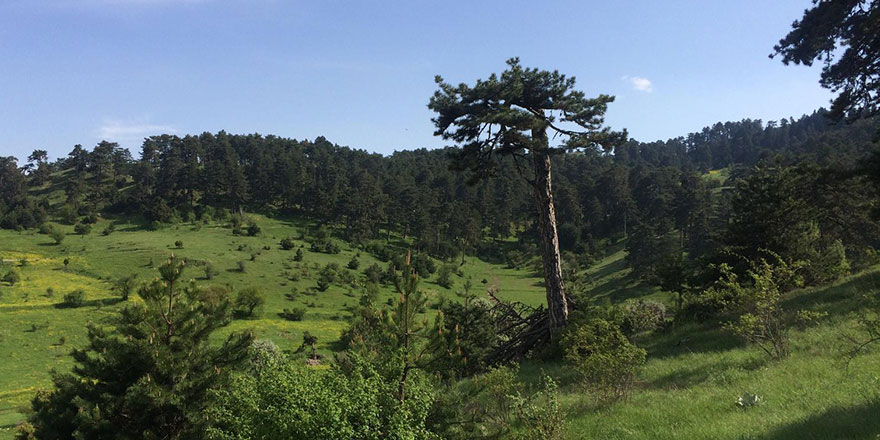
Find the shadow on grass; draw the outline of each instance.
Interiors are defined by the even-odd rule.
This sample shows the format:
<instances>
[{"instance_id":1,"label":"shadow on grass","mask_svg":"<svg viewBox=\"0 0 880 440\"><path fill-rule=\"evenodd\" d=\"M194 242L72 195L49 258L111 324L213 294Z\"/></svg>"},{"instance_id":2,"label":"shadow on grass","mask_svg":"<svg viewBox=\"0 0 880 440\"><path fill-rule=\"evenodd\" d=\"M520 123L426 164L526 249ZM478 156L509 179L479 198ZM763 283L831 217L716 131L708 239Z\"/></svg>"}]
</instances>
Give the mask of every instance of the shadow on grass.
<instances>
[{"instance_id":1,"label":"shadow on grass","mask_svg":"<svg viewBox=\"0 0 880 440\"><path fill-rule=\"evenodd\" d=\"M845 281L840 284L814 290L808 289L799 292L795 295L785 300L781 306L785 309L790 311L805 309L821 312L826 312L830 316L837 316L846 315L864 308L866 305L865 296L871 296L880 299L880 274L876 270L863 273Z\"/></svg>"},{"instance_id":2,"label":"shadow on grass","mask_svg":"<svg viewBox=\"0 0 880 440\"><path fill-rule=\"evenodd\" d=\"M112 306L125 301L127 301L121 298L106 298L104 299L98 299L87 301L77 305L62 302L54 305L54 308L59 309L73 309L87 307L97 307Z\"/></svg>"},{"instance_id":3,"label":"shadow on grass","mask_svg":"<svg viewBox=\"0 0 880 440\"><path fill-rule=\"evenodd\" d=\"M770 359L766 357L753 357L735 361L731 360L719 362L714 360L710 362L690 367L686 366L678 368L673 372L646 383L642 385L642 388L650 388L662 390L667 390L684 389L701 384L712 378L717 378L732 370L738 370L746 372L754 371L759 369L768 363Z\"/></svg>"},{"instance_id":4,"label":"shadow on grass","mask_svg":"<svg viewBox=\"0 0 880 440\"><path fill-rule=\"evenodd\" d=\"M840 439L859 440L877 439L880 434L880 399L859 406L846 408L836 407L794 423L773 430L765 437L775 439L808 440Z\"/></svg>"},{"instance_id":5,"label":"shadow on grass","mask_svg":"<svg viewBox=\"0 0 880 440\"><path fill-rule=\"evenodd\" d=\"M741 347L741 342L731 334L710 323L701 324L693 323L685 323L676 328L670 329L666 331L652 334L643 339L639 337L638 344L646 349L650 358L663 358L674 357L686 353L722 352Z\"/></svg>"}]
</instances>

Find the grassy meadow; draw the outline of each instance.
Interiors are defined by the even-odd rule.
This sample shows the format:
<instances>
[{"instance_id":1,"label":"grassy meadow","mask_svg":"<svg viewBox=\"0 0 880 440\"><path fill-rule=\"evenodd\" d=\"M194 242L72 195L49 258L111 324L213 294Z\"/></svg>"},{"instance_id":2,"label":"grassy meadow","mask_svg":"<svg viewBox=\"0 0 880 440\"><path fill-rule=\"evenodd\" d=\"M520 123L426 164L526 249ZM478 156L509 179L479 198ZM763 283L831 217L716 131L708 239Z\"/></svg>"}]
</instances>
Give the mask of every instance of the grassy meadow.
<instances>
[{"instance_id":1,"label":"grassy meadow","mask_svg":"<svg viewBox=\"0 0 880 440\"><path fill-rule=\"evenodd\" d=\"M12 285L0 282L0 355L4 360L0 365L0 438L8 436L35 391L50 384L50 369L62 371L71 367L69 351L86 343L86 322L107 319L120 305L120 300L112 291L113 280L135 273L142 282L156 277L156 267L172 253L193 260L184 276L200 283L226 286L233 292L248 286L257 286L266 293L266 302L258 317L238 320L213 336L219 340L231 331L252 329L256 337L271 340L284 350L297 350L305 330L318 337L318 351L329 353L345 325L348 307L357 304L361 292L335 283L325 291L312 294L302 293L315 285L320 268L333 261L343 269L356 253L360 263L357 273L362 277L363 268L377 262L383 269L388 265L337 240L343 250L338 254L310 253L308 242L296 240L297 248L303 246L303 262L293 262L295 250L282 250L278 242L285 237L299 237L309 224L253 216L263 231L254 237L232 235L230 228L220 224L205 225L182 224L155 231L146 230L138 224L114 221L115 233L105 236L100 233L111 222L100 220L88 235L74 235L72 226L54 225L68 233L61 245L55 245L51 237L32 231L17 232L0 229L0 257L3 261L2 274L13 268L21 274L21 281ZM436 275L422 282L420 287L428 293L430 305L442 300L456 300L465 278L470 277L476 292L490 283L497 286L503 299L539 304L545 299L541 281L527 270L514 270L469 257L462 267L462 277L454 275L455 285L450 290L435 283ZM86 291L86 305L78 308L60 308L64 295L77 289ZM303 307L307 313L302 321L289 321L278 315L284 308ZM397 295L387 286L382 289L379 304ZM216 274L210 280L205 279L203 262L210 262ZM298 291L294 301L284 295ZM239 262L244 262L245 272L239 271ZM174 245L178 240L183 243L182 249Z\"/></svg>"},{"instance_id":2,"label":"grassy meadow","mask_svg":"<svg viewBox=\"0 0 880 440\"><path fill-rule=\"evenodd\" d=\"M19 284L0 283L0 393L0 439L10 438L35 390L50 385L50 371L71 368L70 349L85 345L85 324L90 321L101 322L121 306L111 289L113 280L136 272L141 281L154 278L156 266L171 253L193 260L185 275L199 283L225 285L233 291L255 285L266 291L267 302L257 318L237 320L215 337L234 330L252 329L258 338L270 339L286 350L296 350L306 330L319 338L319 351L331 353L348 316L347 308L357 303L360 292L338 284L316 294L302 293L315 284L320 268L330 261L344 268L353 255L359 255L359 273L375 262L381 262L339 240L343 251L334 255L310 252L306 241L296 240L296 248L303 246L303 262L293 262L295 250L282 250L278 242L285 237L300 237L309 224L254 216L263 230L257 237L236 236L224 225L178 224L154 232L124 221L115 221L116 231L106 237L100 233L110 222L102 219L87 236L73 235L70 226L56 225L70 234L57 246L49 236L32 231L0 231L1 273L13 268L22 275ZM865 310L864 295L875 295L880 285L880 272L876 269L849 277L831 286L795 291L784 304L788 310L807 309L828 313L815 327L792 330L792 357L773 362L757 348L743 345L715 324L690 324L638 338L637 343L648 350L648 360L629 399L610 404L598 404L583 391L571 369L560 363L525 361L519 372L525 382L535 383L546 372L561 384L561 402L569 420L567 430L569 438L636 439L874 439L880 431L880 350L875 349L845 364L846 335L858 335L858 319ZM473 292L482 293L488 284L498 286L500 298L538 305L545 300L542 286L532 269L513 269L468 257L452 289L439 286L434 275L421 283L433 306L443 299L455 301L466 277L472 279ZM642 297L673 304L671 295L635 281L627 272L622 246L588 269L592 299L617 303ZM78 288L86 291L86 305L78 308L59 308L63 295ZM761 395L761 405L743 410L734 403L745 392ZM278 315L284 308L302 307L308 310L303 321L288 321ZM211 263L217 275L205 280L203 262ZM380 303L395 295L390 287L383 287ZM298 291L294 301L284 295Z\"/></svg>"}]
</instances>

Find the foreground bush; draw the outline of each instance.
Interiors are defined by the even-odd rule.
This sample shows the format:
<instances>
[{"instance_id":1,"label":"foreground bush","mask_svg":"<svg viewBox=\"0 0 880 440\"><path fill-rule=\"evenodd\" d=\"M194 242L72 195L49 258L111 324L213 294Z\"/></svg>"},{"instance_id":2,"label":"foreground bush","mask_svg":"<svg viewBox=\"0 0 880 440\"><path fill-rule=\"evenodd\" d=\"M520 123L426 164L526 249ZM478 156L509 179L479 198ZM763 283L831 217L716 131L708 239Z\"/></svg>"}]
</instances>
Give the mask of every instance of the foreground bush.
<instances>
[{"instance_id":1,"label":"foreground bush","mask_svg":"<svg viewBox=\"0 0 880 440\"><path fill-rule=\"evenodd\" d=\"M77 289L68 293L63 296L62 307L75 308L80 307L84 305L86 296L85 292L81 289Z\"/></svg>"},{"instance_id":2,"label":"foreground bush","mask_svg":"<svg viewBox=\"0 0 880 440\"><path fill-rule=\"evenodd\" d=\"M638 370L645 362L646 351L632 344L617 325L604 319L596 318L581 325L566 335L563 345L565 349L565 357L581 375L586 386L602 400L619 399L627 395Z\"/></svg>"},{"instance_id":3,"label":"foreground bush","mask_svg":"<svg viewBox=\"0 0 880 440\"><path fill-rule=\"evenodd\" d=\"M52 390L39 393L32 401L33 412L28 420L37 439L165 439L198 438L203 431L204 411L208 405L209 390L222 385L230 368L244 357L251 338L246 334L230 335L223 344L211 344L208 340L214 330L231 322L229 301L212 304L201 301L199 288L180 282L183 262L173 257L158 269L161 277L138 291L143 303L128 304L108 325L88 325L88 346L71 352L76 365L70 373L54 374Z\"/></svg>"},{"instance_id":4,"label":"foreground bush","mask_svg":"<svg viewBox=\"0 0 880 440\"><path fill-rule=\"evenodd\" d=\"M214 440L265 439L422 439L437 438L427 430L425 423L432 400L431 393L424 387L413 388L405 401L395 398L397 384L386 380L372 367L355 356L347 358L345 371L337 365L326 371L314 370L302 365L286 363L279 359L263 357L255 371L233 375L230 386L214 391L216 404L207 411L208 426L206 430L206 438Z\"/></svg>"}]
</instances>

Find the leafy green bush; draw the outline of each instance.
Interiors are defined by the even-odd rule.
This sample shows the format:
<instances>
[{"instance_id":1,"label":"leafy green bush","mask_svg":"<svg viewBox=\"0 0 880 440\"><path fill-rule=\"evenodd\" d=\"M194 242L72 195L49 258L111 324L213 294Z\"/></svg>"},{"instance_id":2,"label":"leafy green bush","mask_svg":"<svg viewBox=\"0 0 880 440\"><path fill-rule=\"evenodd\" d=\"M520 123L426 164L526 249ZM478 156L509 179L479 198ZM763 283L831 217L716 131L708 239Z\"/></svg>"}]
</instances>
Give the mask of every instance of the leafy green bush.
<instances>
[{"instance_id":1,"label":"leafy green bush","mask_svg":"<svg viewBox=\"0 0 880 440\"><path fill-rule=\"evenodd\" d=\"M617 325L605 319L594 318L579 326L565 335L563 342L565 349L565 357L580 374L586 386L601 400L619 399L627 395L638 370L645 363L646 351L632 344Z\"/></svg>"},{"instance_id":2,"label":"leafy green bush","mask_svg":"<svg viewBox=\"0 0 880 440\"><path fill-rule=\"evenodd\" d=\"M724 271L722 281L718 288L733 292L735 297L740 298L738 308L744 311L736 321L726 323L724 327L749 343L757 345L772 358L777 359L789 357L789 341L788 330L781 305L782 293L789 287L802 284L801 278L797 274L798 266L787 265L781 258L777 257L774 265L763 259L753 263L748 272L752 284L746 285L739 283L735 274L728 270Z\"/></svg>"},{"instance_id":3,"label":"leafy green bush","mask_svg":"<svg viewBox=\"0 0 880 440\"><path fill-rule=\"evenodd\" d=\"M428 388L422 385L412 391L405 400L392 398L397 391L398 383L387 380L373 367L354 355L348 355L345 369L336 366L327 371L315 371L304 366L269 360L270 364L256 371L234 375L229 386L219 387L212 393L216 403L207 408L205 436L211 440L229 440L278 438L291 439L385 439L425 439L436 438L426 428L426 421L433 397Z\"/></svg>"},{"instance_id":4,"label":"leafy green bush","mask_svg":"<svg viewBox=\"0 0 880 440\"><path fill-rule=\"evenodd\" d=\"M368 267L364 270L364 274L365 274L369 282L378 284L381 280L382 274L382 270L378 263L374 263Z\"/></svg>"},{"instance_id":5,"label":"leafy green bush","mask_svg":"<svg viewBox=\"0 0 880 440\"><path fill-rule=\"evenodd\" d=\"M82 307L85 303L85 299L86 295L84 290L78 289L68 293L63 296L62 306L72 308Z\"/></svg>"},{"instance_id":6,"label":"leafy green bush","mask_svg":"<svg viewBox=\"0 0 880 440\"><path fill-rule=\"evenodd\" d=\"M104 236L108 236L114 232L115 232L115 225L112 223L105 227L106 228L102 231L102 235Z\"/></svg>"},{"instance_id":7,"label":"leafy green bush","mask_svg":"<svg viewBox=\"0 0 880 440\"><path fill-rule=\"evenodd\" d=\"M294 248L295 244L294 240L290 237L285 237L280 241L280 245L283 250L290 250Z\"/></svg>"},{"instance_id":8,"label":"leafy green bush","mask_svg":"<svg viewBox=\"0 0 880 440\"><path fill-rule=\"evenodd\" d=\"M339 267L336 263L327 263L320 272L318 277L317 284L318 290L322 291L322 292L327 290L331 284L337 280Z\"/></svg>"},{"instance_id":9,"label":"leafy green bush","mask_svg":"<svg viewBox=\"0 0 880 440\"><path fill-rule=\"evenodd\" d=\"M261 228L255 223L252 223L248 225L247 230L247 235L252 237L257 235L261 232Z\"/></svg>"},{"instance_id":10,"label":"leafy green bush","mask_svg":"<svg viewBox=\"0 0 880 440\"><path fill-rule=\"evenodd\" d=\"M297 249L297 250L294 256L294 261L299 262L303 260L303 254L302 249Z\"/></svg>"},{"instance_id":11,"label":"leafy green bush","mask_svg":"<svg viewBox=\"0 0 880 440\"><path fill-rule=\"evenodd\" d=\"M307 311L303 308L298 307L294 307L289 309L286 307L280 315L283 318L290 321L302 321Z\"/></svg>"},{"instance_id":12,"label":"leafy green bush","mask_svg":"<svg viewBox=\"0 0 880 440\"><path fill-rule=\"evenodd\" d=\"M553 379L548 376L543 376L543 389L533 395L525 397L519 394L513 395L513 407L522 429L513 437L518 440L562 440L565 431L566 419L565 415L561 408L558 395L558 386Z\"/></svg>"},{"instance_id":13,"label":"leafy green bush","mask_svg":"<svg viewBox=\"0 0 880 440\"><path fill-rule=\"evenodd\" d=\"M442 320L443 332L438 336L444 349L439 351L437 358L432 364L438 371L460 377L469 376L484 371L486 367L484 360L486 356L499 342L499 336L495 329L495 321L491 314L491 305L483 300L474 300L464 304L456 303L450 303L442 308Z\"/></svg>"},{"instance_id":14,"label":"leafy green bush","mask_svg":"<svg viewBox=\"0 0 880 440\"><path fill-rule=\"evenodd\" d=\"M21 277L18 271L14 269L12 269L3 276L2 281L13 285L20 282Z\"/></svg>"},{"instance_id":15,"label":"leafy green bush","mask_svg":"<svg viewBox=\"0 0 880 440\"><path fill-rule=\"evenodd\" d=\"M639 300L636 302L626 304L623 308L624 315L622 327L625 333L632 335L644 332L650 332L662 327L666 321L666 307L661 303L650 301Z\"/></svg>"},{"instance_id":16,"label":"leafy green bush","mask_svg":"<svg viewBox=\"0 0 880 440\"><path fill-rule=\"evenodd\" d=\"M179 249L181 249L183 248L183 244L182 240L176 240L174 244L175 247Z\"/></svg>"},{"instance_id":17,"label":"leafy green bush","mask_svg":"<svg viewBox=\"0 0 880 440\"><path fill-rule=\"evenodd\" d=\"M448 264L444 264L439 268L437 279L437 283L441 286L447 289L451 289L454 285L454 281L452 276L455 272L455 266Z\"/></svg>"},{"instance_id":18,"label":"leafy green bush","mask_svg":"<svg viewBox=\"0 0 880 440\"><path fill-rule=\"evenodd\" d=\"M124 277L118 279L114 284L113 290L120 296L122 300L128 300L130 294L134 291L137 286L137 274L131 274L131 275Z\"/></svg>"},{"instance_id":19,"label":"leafy green bush","mask_svg":"<svg viewBox=\"0 0 880 440\"><path fill-rule=\"evenodd\" d=\"M92 228L93 227L89 224L83 223L77 223L74 227L74 232L79 235L87 235L91 232Z\"/></svg>"},{"instance_id":20,"label":"leafy green bush","mask_svg":"<svg viewBox=\"0 0 880 440\"><path fill-rule=\"evenodd\" d=\"M235 301L235 314L241 317L253 317L260 308L265 304L266 296L264 292L255 287L247 287L238 292Z\"/></svg>"},{"instance_id":21,"label":"leafy green bush","mask_svg":"<svg viewBox=\"0 0 880 440\"><path fill-rule=\"evenodd\" d=\"M360 263L357 257L358 256L352 256L352 257L347 264L347 268L353 270L357 270L359 267Z\"/></svg>"}]
</instances>

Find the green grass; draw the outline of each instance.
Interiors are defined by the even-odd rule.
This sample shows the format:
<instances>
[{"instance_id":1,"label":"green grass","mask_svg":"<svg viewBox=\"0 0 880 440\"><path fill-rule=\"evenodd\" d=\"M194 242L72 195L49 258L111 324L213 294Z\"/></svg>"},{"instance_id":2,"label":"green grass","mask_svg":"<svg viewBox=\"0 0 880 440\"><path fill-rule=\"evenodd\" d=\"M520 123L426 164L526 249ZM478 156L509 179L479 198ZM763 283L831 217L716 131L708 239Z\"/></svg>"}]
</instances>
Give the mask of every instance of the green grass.
<instances>
[{"instance_id":1,"label":"green grass","mask_svg":"<svg viewBox=\"0 0 880 440\"><path fill-rule=\"evenodd\" d=\"M565 365L529 362L522 367L521 376L532 383L544 372L558 379L562 385L562 403L570 422L567 428L567 438L631 439L880 439L880 348L876 347L846 364L846 352L851 346L843 336L859 334L858 317L865 304L860 300L864 294L878 295L880 272L875 269L828 287L797 291L784 303L788 311L804 308L829 313L816 327L791 332L792 354L787 360L773 361L757 348L743 345L713 323L702 325L691 324L641 338L636 342L648 350L648 359L630 398L611 404L599 404L582 391L575 376ZM736 407L735 400L745 392L756 393L764 399L760 406L747 409Z\"/></svg>"},{"instance_id":2,"label":"green grass","mask_svg":"<svg viewBox=\"0 0 880 440\"><path fill-rule=\"evenodd\" d=\"M758 348L746 346L719 329L718 323L689 324L637 339L637 343L648 350L648 360L629 399L611 404L598 404L583 392L571 368L562 363L528 361L521 367L521 377L532 384L545 372L560 381L568 438L634 439L876 439L880 433L880 349L876 348L857 358L846 368L844 335L858 333L857 320L864 307L861 296L878 292L880 273L877 268L824 288L799 290L788 297L784 305L789 312L802 308L829 313L813 328L792 331L792 357L772 362ZM301 240L310 275L293 283L283 273L295 271L294 252L281 250L278 243L285 236L297 237L309 225L296 220L277 220L254 216L264 230L259 237L237 237L220 225L203 226L198 230L188 223L152 232L126 222L117 223L117 232L105 237L99 233L108 223L102 220L87 237L69 235L59 247L47 236L29 232L0 231L1 274L13 267L21 273L22 281L14 286L0 284L0 395L0 439L11 438L12 427L23 418L23 411L35 390L49 386L49 371L70 369L69 349L85 344L85 323L105 320L121 305L110 292L111 280L136 272L142 281L155 277L155 267L171 253L211 263L219 274L207 281L200 267L189 267L187 274L202 284L226 284L234 290L255 284L267 292L267 303L259 318L236 321L215 338L238 329L252 328L258 337L272 340L285 350L296 350L305 330L319 337L319 351L328 354L344 325L348 307L357 303L359 292L337 284L314 296L300 294L296 301L288 301L283 294L314 286L318 270L312 266L335 262L343 267L357 251L343 242L340 255L312 253ZM421 284L433 305L443 297L454 301L466 278L472 278L473 292L479 294L489 285L497 285L502 298L537 305L545 301L540 279L529 269L516 270L468 257L452 290L438 286L432 276ZM596 302L649 298L671 304L670 295L633 280L623 259L625 254L619 249L589 268L590 296ZM65 293L79 288L87 291L87 306L75 309L56 308ZM744 392L758 393L765 400L759 407L743 410L733 403ZM302 322L287 321L277 316L281 309L304 306L308 313ZM361 251L359 272L377 260ZM395 295L390 287L383 287L380 303ZM236 271L238 261L246 261L246 272ZM183 241L183 249L175 249L175 240ZM62 262L65 258L71 259L66 271ZM29 262L19 268L22 257Z\"/></svg>"},{"instance_id":3,"label":"green grass","mask_svg":"<svg viewBox=\"0 0 880 440\"><path fill-rule=\"evenodd\" d=\"M252 215L263 230L257 237L233 236L230 229L219 224L196 227L191 224L182 224L151 232L134 223L115 221L116 231L107 237L100 233L110 222L104 219L94 226L90 235L74 236L72 226L56 225L69 234L61 245L54 245L52 238L32 231L20 232L0 230L0 257L4 261L0 276L12 268L20 272L22 281L12 287L0 282L0 360L0 423L0 439L7 438L36 390L50 385L50 369L62 371L71 368L70 349L86 344L86 322L106 320L121 305L111 291L112 280L134 273L142 280L150 280L157 275L155 267L166 259L170 253L195 260L210 261L217 273L213 279L206 281L202 267L194 263L185 274L200 284L225 285L236 291L246 286L258 286L266 292L267 301L261 314L253 319L238 320L213 336L219 340L231 331L252 329L257 337L272 340L284 350L294 351L301 344L303 332L308 331L319 338L319 352L329 353L345 325L349 307L357 304L361 291L336 284L314 295L299 294L294 302L284 296L295 288L300 292L315 285L320 267L333 261L343 268L358 251L340 240L342 252L335 255L309 252L307 242L296 240L297 247L303 245L304 259L300 267L308 267L309 274L294 282L286 274L299 271L293 259L296 250L283 251L278 243L286 236L297 237L310 225L297 220L278 220ZM455 302L466 278L471 278L474 293L484 292L488 284L498 285L501 298L538 305L545 299L539 279L529 272L487 263L471 257L461 267L463 277L453 276L455 285L450 290L435 283L436 275L424 280L420 286L429 294L429 304L436 304L444 297ZM86 290L87 306L75 309L57 307L65 294L76 289ZM302 322L287 321L278 315L284 308L301 307L308 311ZM358 276L363 277L362 270L376 262L384 269L388 265L360 251ZM380 304L396 295L390 285L381 289ZM237 270L239 261L245 261L245 273ZM179 239L184 247L178 250L174 244ZM71 262L66 270L63 263L66 257ZM19 266L23 257L28 264Z\"/></svg>"}]
</instances>

